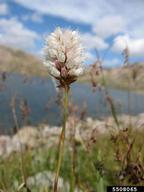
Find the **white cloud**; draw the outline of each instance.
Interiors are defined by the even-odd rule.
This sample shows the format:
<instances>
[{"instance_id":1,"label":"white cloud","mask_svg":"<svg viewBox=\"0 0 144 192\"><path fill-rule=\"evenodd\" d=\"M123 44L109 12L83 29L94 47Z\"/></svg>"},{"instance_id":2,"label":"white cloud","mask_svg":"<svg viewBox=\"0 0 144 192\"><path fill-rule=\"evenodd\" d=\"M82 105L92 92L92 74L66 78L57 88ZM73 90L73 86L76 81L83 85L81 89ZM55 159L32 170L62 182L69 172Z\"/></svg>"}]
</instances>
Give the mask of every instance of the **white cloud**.
<instances>
[{"instance_id":1,"label":"white cloud","mask_svg":"<svg viewBox=\"0 0 144 192\"><path fill-rule=\"evenodd\" d=\"M7 4L3 3L0 3L0 15L7 15L9 13L9 9Z\"/></svg>"},{"instance_id":2,"label":"white cloud","mask_svg":"<svg viewBox=\"0 0 144 192\"><path fill-rule=\"evenodd\" d=\"M95 47L102 50L108 47L107 43L104 39L114 35L124 34L123 36L119 36L114 40L114 44L113 48L117 51L121 51L124 46L125 37L128 42L131 55L142 55L143 50L144 26L144 10L143 12L144 4L143 0L99 0L42 0L35 0L37 1L29 0L12 0L31 10L36 13L31 19L35 22L41 22L41 15L45 14L46 15L51 15L60 17L70 21L83 23L84 24L89 24L95 34L82 34L82 36L85 46L90 50ZM121 42L117 43L117 40Z\"/></svg>"},{"instance_id":3,"label":"white cloud","mask_svg":"<svg viewBox=\"0 0 144 192\"><path fill-rule=\"evenodd\" d=\"M95 56L93 52L92 54L92 50L96 48L98 51L103 50L107 48L108 48L108 44L102 39L94 34L88 33L81 33L80 36L81 34L81 39L84 46L86 50L84 51L86 51L86 55L87 63L91 64L95 62L96 60L96 54Z\"/></svg>"},{"instance_id":4,"label":"white cloud","mask_svg":"<svg viewBox=\"0 0 144 192\"><path fill-rule=\"evenodd\" d=\"M40 12L44 14L48 14L62 17L62 18L76 22L80 22L89 24L93 27L97 26L98 33L102 32L105 36L107 31L111 36L112 27L114 27L114 33L125 30L125 27L128 34L132 32L128 30L130 29L134 32L135 30L139 28L138 33L138 34L142 33L144 36L144 23L142 18L144 18L144 13L143 9L144 5L144 1L142 0L118 0L120 1L112 0L89 0L91 1L85 0L58 0L43 0L43 2L40 0L36 0L35 2L32 0L12 0L32 10ZM107 24L105 17L109 17L108 23ZM105 23L106 25L105 32L104 29ZM124 25L126 22L126 26Z\"/></svg>"},{"instance_id":5,"label":"white cloud","mask_svg":"<svg viewBox=\"0 0 144 192\"><path fill-rule=\"evenodd\" d=\"M88 64L92 64L96 61L96 57L92 52L88 51L86 53L86 57Z\"/></svg>"},{"instance_id":6,"label":"white cloud","mask_svg":"<svg viewBox=\"0 0 144 192\"><path fill-rule=\"evenodd\" d=\"M115 58L111 59L109 59L104 61L103 64L104 67L109 67L107 68L112 67L116 67L120 65L121 63L119 59Z\"/></svg>"},{"instance_id":7,"label":"white cloud","mask_svg":"<svg viewBox=\"0 0 144 192\"><path fill-rule=\"evenodd\" d=\"M108 45L104 40L99 37L95 35L89 34L91 33L85 33L81 34L82 41L86 48L89 49L97 48L98 50L102 50L107 48L108 46Z\"/></svg>"},{"instance_id":8,"label":"white cloud","mask_svg":"<svg viewBox=\"0 0 144 192\"><path fill-rule=\"evenodd\" d=\"M22 18L23 21L29 21L30 20L37 23L42 23L43 21L43 16L40 14L36 12L34 12L34 13L29 15L27 14L28 15L23 15Z\"/></svg>"},{"instance_id":9,"label":"white cloud","mask_svg":"<svg viewBox=\"0 0 144 192\"><path fill-rule=\"evenodd\" d=\"M127 47L128 47L130 55L133 56L144 56L144 38L130 38L129 36L125 35L121 36L123 35L119 36L117 36L114 40L114 44L112 49L117 52L121 52Z\"/></svg>"},{"instance_id":10,"label":"white cloud","mask_svg":"<svg viewBox=\"0 0 144 192\"><path fill-rule=\"evenodd\" d=\"M107 59L102 61L102 66L108 68L120 66L122 62L117 58L110 58L112 59ZM96 62L97 58L96 54L92 53L93 52L88 51L86 54L88 64L94 64L92 63Z\"/></svg>"},{"instance_id":11,"label":"white cloud","mask_svg":"<svg viewBox=\"0 0 144 192\"><path fill-rule=\"evenodd\" d=\"M34 2L32 1L34 0L13 0L18 3L32 10L34 10L45 14L49 14L59 16L66 19L70 20L83 22L85 23L89 23L90 20L93 19L94 15L89 14L88 13L86 18L86 14L83 13L85 12L90 12L91 6L92 8L95 4L94 0L90 1L74 0L66 1L68 0L63 0L59 1L55 0L51 1L52 0L43 0L43 2L40 1L42 0L38 0Z\"/></svg>"},{"instance_id":12,"label":"white cloud","mask_svg":"<svg viewBox=\"0 0 144 192\"><path fill-rule=\"evenodd\" d=\"M43 18L41 14L35 13L33 13L31 17L32 21L36 22L41 23L43 22Z\"/></svg>"},{"instance_id":13,"label":"white cloud","mask_svg":"<svg viewBox=\"0 0 144 192\"><path fill-rule=\"evenodd\" d=\"M21 22L14 18L10 19L0 19L0 43L3 44L11 46L28 50L32 50L35 46L35 43L37 39L38 41L38 36L36 32L30 30L24 26Z\"/></svg>"},{"instance_id":14,"label":"white cloud","mask_svg":"<svg viewBox=\"0 0 144 192\"><path fill-rule=\"evenodd\" d=\"M109 16L105 17L99 20L94 27L93 30L96 34L104 38L108 37L112 35L114 35L120 32L123 32L125 29L125 23L124 19L120 16Z\"/></svg>"}]
</instances>

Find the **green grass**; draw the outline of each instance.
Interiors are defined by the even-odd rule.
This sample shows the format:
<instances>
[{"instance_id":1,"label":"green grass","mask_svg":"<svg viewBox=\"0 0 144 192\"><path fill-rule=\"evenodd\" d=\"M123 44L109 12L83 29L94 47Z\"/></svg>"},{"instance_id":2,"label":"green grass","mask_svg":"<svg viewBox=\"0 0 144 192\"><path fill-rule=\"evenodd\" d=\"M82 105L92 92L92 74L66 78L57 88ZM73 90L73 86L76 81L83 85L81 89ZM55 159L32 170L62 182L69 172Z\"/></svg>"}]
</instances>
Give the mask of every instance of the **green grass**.
<instances>
[{"instance_id":1,"label":"green grass","mask_svg":"<svg viewBox=\"0 0 144 192\"><path fill-rule=\"evenodd\" d=\"M121 132L113 137L117 138L117 140L113 142L112 136L108 135L99 136L96 142L91 149L86 150L83 146L77 144L76 173L76 182L78 187L83 191L88 191L105 192L108 185L144 185L143 180L135 183L132 179L133 175L133 170L128 172L127 167L133 165L139 166L139 162L144 167L144 148L142 148L141 155L139 161L136 160L139 149L143 144L144 132L143 130L141 131ZM25 151L24 156L24 169L26 177L34 176L37 173L45 171L55 172L56 161L57 155L57 146L54 146L49 149L45 147L41 147L37 149L33 150L29 150ZM22 182L20 167L21 165L20 156L18 153L14 153L8 158L4 160L1 160L0 167L0 188L6 191L10 192L14 192L17 188ZM66 145L65 156L62 166L60 175L66 182L70 183L71 171L71 157L70 148L66 147L69 145ZM116 159L116 151L119 150L123 158L127 153L127 142L124 138L128 136L130 143L135 137L135 142L130 152L130 158L122 169L122 162ZM33 187L30 192L47 191L52 191L47 189L40 189ZM123 180L120 180L120 174L123 170L127 173Z\"/></svg>"}]
</instances>

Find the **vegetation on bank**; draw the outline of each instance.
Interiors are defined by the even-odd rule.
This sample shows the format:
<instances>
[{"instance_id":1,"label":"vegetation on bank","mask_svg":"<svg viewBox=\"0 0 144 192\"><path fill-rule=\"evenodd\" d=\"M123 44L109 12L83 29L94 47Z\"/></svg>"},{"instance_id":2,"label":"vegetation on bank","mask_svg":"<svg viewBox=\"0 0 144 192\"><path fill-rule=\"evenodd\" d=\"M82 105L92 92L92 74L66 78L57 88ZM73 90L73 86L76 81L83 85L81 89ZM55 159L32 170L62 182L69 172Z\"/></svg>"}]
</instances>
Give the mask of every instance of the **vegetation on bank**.
<instances>
[{"instance_id":1,"label":"vegetation on bank","mask_svg":"<svg viewBox=\"0 0 144 192\"><path fill-rule=\"evenodd\" d=\"M112 134L113 133L99 135L96 139L91 145L86 147L85 143L80 143L75 140L75 168L74 170L76 187L81 191L96 192L106 192L106 186L113 185L144 185L144 152L143 143L144 131L143 129L139 130L131 129L129 126L129 129L117 132L118 133ZM48 172L53 173L55 172L56 161L57 157L57 145L54 145L49 148L45 145L44 146L40 146L34 149L26 149L22 154L24 166L24 170L23 174L28 184L27 187L30 192L52 192L52 185L47 182L40 182L45 177L39 177L39 185L38 187L36 182L33 184L29 178L33 177L39 173L44 173ZM13 192L17 191L19 187L23 182L23 176L21 170L21 162L20 153L18 152L12 154L8 157L0 160L0 188L2 191ZM68 143L66 141L64 159L60 173L60 177L64 179L63 180L65 184L70 185L71 179L71 151L72 149ZM67 192L63 185L60 191ZM25 188L23 188L19 191L25 191ZM54 180L50 177L51 181Z\"/></svg>"}]
</instances>

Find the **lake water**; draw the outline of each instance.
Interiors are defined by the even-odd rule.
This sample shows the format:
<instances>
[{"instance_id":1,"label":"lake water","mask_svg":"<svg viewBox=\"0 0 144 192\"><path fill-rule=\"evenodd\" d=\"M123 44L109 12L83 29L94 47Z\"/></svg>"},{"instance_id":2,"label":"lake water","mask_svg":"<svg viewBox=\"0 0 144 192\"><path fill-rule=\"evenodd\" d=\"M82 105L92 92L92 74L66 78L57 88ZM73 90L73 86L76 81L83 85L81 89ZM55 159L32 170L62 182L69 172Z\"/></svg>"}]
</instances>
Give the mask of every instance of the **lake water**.
<instances>
[{"instance_id":1,"label":"lake water","mask_svg":"<svg viewBox=\"0 0 144 192\"><path fill-rule=\"evenodd\" d=\"M55 101L57 97L56 91L54 86L51 80L38 78L32 78L25 82L25 77L18 75L9 75L4 82L1 82L0 99L0 134L6 133L10 133L14 125L11 107L10 108L11 98L16 95L17 105L17 115L19 118L20 124L22 125L21 113L19 109L19 104L22 99L26 99L30 108L30 113L29 120L32 125L39 124L41 122L45 122L52 125L59 125L61 120L60 110L58 106ZM73 83L71 91L71 98L75 104L79 105L79 109L82 109L83 104L86 102L87 104L87 115L94 117L101 118L105 116L112 115L106 101L105 100L105 96L104 91L100 91L92 92L91 84L87 83L83 84L84 83ZM117 113L128 113L128 95L127 91L118 90L114 89L109 89L110 94L114 100L116 107ZM131 114L135 115L144 112L144 95L135 93L131 93Z\"/></svg>"}]
</instances>

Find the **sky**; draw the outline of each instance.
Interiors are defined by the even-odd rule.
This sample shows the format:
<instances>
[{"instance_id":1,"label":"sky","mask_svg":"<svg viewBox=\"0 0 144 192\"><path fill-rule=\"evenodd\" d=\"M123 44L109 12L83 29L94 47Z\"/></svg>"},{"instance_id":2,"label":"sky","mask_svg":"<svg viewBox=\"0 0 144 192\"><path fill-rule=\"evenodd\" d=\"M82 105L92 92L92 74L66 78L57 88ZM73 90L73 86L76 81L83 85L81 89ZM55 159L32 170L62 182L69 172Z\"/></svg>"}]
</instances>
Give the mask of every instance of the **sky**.
<instances>
[{"instance_id":1,"label":"sky","mask_svg":"<svg viewBox=\"0 0 144 192\"><path fill-rule=\"evenodd\" d=\"M128 47L130 56L130 62L144 62L144 0L0 0L0 44L4 44L4 45L22 49L26 51L34 54L41 58L45 37L51 33L57 27L67 28L79 31L83 45L84 45L87 57L86 63L91 64L96 60L96 49L98 51L105 67L110 67L121 66L124 60L122 53L125 48Z\"/></svg>"}]
</instances>

